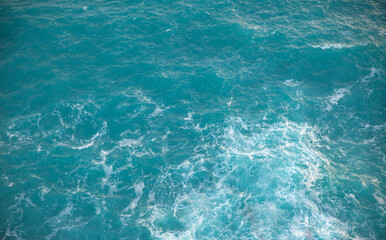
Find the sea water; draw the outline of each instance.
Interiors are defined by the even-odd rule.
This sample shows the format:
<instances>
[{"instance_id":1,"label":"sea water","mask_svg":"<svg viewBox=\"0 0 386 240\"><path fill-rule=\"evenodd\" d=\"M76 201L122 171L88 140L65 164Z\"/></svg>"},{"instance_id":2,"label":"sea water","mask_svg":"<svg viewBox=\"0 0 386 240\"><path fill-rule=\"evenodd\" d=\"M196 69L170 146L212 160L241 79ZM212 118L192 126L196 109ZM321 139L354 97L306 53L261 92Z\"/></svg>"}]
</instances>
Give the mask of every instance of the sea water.
<instances>
[{"instance_id":1,"label":"sea water","mask_svg":"<svg viewBox=\"0 0 386 240\"><path fill-rule=\"evenodd\" d=\"M240 0L207 1L199 0L84 1L44 0L5 0L0 5L0 239L304 239L386 239L386 178L385 167L386 89L385 68L386 6L383 0L308 0Z\"/></svg>"}]
</instances>

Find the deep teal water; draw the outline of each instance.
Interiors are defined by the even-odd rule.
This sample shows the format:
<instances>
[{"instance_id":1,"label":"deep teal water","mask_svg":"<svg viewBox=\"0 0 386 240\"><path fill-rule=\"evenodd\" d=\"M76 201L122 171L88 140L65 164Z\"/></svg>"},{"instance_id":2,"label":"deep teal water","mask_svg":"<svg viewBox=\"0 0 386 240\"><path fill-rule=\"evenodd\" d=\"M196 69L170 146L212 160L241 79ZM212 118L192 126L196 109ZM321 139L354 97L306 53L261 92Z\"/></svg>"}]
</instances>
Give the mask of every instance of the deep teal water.
<instances>
[{"instance_id":1,"label":"deep teal water","mask_svg":"<svg viewBox=\"0 0 386 240\"><path fill-rule=\"evenodd\" d=\"M385 168L386 89L385 68L386 4L381 0L329 1L272 0L264 1L184 1L73 1L9 0L0 4L0 239L359 239L386 239Z\"/></svg>"}]
</instances>

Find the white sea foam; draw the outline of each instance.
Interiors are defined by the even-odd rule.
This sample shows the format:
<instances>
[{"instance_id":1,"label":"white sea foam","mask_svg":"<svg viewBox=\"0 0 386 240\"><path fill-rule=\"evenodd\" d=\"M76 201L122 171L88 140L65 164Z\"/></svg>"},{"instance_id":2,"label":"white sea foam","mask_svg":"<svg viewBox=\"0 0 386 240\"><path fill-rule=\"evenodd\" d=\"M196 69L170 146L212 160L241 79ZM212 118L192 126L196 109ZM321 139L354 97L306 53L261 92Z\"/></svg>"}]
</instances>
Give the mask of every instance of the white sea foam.
<instances>
[{"instance_id":1,"label":"white sea foam","mask_svg":"<svg viewBox=\"0 0 386 240\"><path fill-rule=\"evenodd\" d=\"M92 146L93 144L94 146L94 141L92 141L90 142L80 146L74 146L71 148L75 149L80 150L88 148Z\"/></svg>"},{"instance_id":2,"label":"white sea foam","mask_svg":"<svg viewBox=\"0 0 386 240\"><path fill-rule=\"evenodd\" d=\"M151 117L155 117L159 115L159 114L163 112L163 108L162 110L158 105L155 110L154 110L152 114L150 114Z\"/></svg>"},{"instance_id":3,"label":"white sea foam","mask_svg":"<svg viewBox=\"0 0 386 240\"><path fill-rule=\"evenodd\" d=\"M154 202L155 200L155 192L154 191L150 191L148 195L148 198L147 202L150 203Z\"/></svg>"},{"instance_id":4,"label":"white sea foam","mask_svg":"<svg viewBox=\"0 0 386 240\"><path fill-rule=\"evenodd\" d=\"M143 138L143 137L138 138L140 139L123 139L118 142L121 147L130 147L140 145Z\"/></svg>"},{"instance_id":5,"label":"white sea foam","mask_svg":"<svg viewBox=\"0 0 386 240\"><path fill-rule=\"evenodd\" d=\"M381 206L385 205L385 198L382 193L378 190L376 190L376 191L373 195L374 197Z\"/></svg>"},{"instance_id":6,"label":"white sea foam","mask_svg":"<svg viewBox=\"0 0 386 240\"><path fill-rule=\"evenodd\" d=\"M229 101L227 103L228 106L231 106L233 102L233 97L231 97Z\"/></svg>"},{"instance_id":7,"label":"white sea foam","mask_svg":"<svg viewBox=\"0 0 386 240\"><path fill-rule=\"evenodd\" d=\"M360 46L366 45L366 43L354 44L335 43L334 43L325 43L327 44L319 45L312 45L313 48L320 48L324 50L329 49L337 49L350 48Z\"/></svg>"},{"instance_id":8,"label":"white sea foam","mask_svg":"<svg viewBox=\"0 0 386 240\"><path fill-rule=\"evenodd\" d=\"M193 112L192 114L192 112L188 112L188 116L185 118L183 119L186 121L192 121Z\"/></svg>"},{"instance_id":9,"label":"white sea foam","mask_svg":"<svg viewBox=\"0 0 386 240\"><path fill-rule=\"evenodd\" d=\"M209 127L206 123L204 127L201 127L199 123L194 127L194 129L195 131L200 132L201 132L208 129L208 128Z\"/></svg>"},{"instance_id":10,"label":"white sea foam","mask_svg":"<svg viewBox=\"0 0 386 240\"><path fill-rule=\"evenodd\" d=\"M8 207L8 209L16 208L21 206L22 205L26 206L27 207L31 206L32 207L36 207L36 206L28 196L26 193L21 193L14 197L15 203L15 204Z\"/></svg>"},{"instance_id":11,"label":"white sea foam","mask_svg":"<svg viewBox=\"0 0 386 240\"><path fill-rule=\"evenodd\" d=\"M72 215L72 211L74 210L73 203L71 202L69 202L63 210L57 215L49 219L49 221L48 221L53 228L52 232L48 235L46 237L47 240L49 240L56 236L57 234L60 230L67 230L73 227L65 225L63 227L62 222L65 218L66 218ZM77 221L73 222L76 223L76 222Z\"/></svg>"},{"instance_id":12,"label":"white sea foam","mask_svg":"<svg viewBox=\"0 0 386 240\"><path fill-rule=\"evenodd\" d=\"M5 235L3 239L4 240L9 238L6 237L12 237L17 239L18 240L24 239L20 237L17 233L17 229L12 230L11 231L8 227L5 233Z\"/></svg>"},{"instance_id":13,"label":"white sea foam","mask_svg":"<svg viewBox=\"0 0 386 240\"><path fill-rule=\"evenodd\" d=\"M288 79L284 81L284 84L291 87L295 87L299 85L300 83L296 81L293 79Z\"/></svg>"},{"instance_id":14,"label":"white sea foam","mask_svg":"<svg viewBox=\"0 0 386 240\"><path fill-rule=\"evenodd\" d=\"M14 184L14 182L9 182L9 178L4 174L2 174L2 176L5 180L6 183L8 187L12 187Z\"/></svg>"},{"instance_id":15,"label":"white sea foam","mask_svg":"<svg viewBox=\"0 0 386 240\"><path fill-rule=\"evenodd\" d=\"M133 186L136 194L138 196L134 199L133 199L128 208L131 208L129 209L134 210L136 207L138 203L138 202L142 196L143 192L143 190L145 186L143 181L139 181L141 182L138 182ZM127 212L127 207L126 210Z\"/></svg>"},{"instance_id":16,"label":"white sea foam","mask_svg":"<svg viewBox=\"0 0 386 240\"><path fill-rule=\"evenodd\" d=\"M44 186L40 188L40 192L39 194L41 201L44 201L45 200L44 196L51 191L51 189L47 187Z\"/></svg>"},{"instance_id":17,"label":"white sea foam","mask_svg":"<svg viewBox=\"0 0 386 240\"><path fill-rule=\"evenodd\" d=\"M179 236L197 238L196 233L200 233L206 226L210 226L212 230L221 232L222 237L237 236L241 234L246 238L256 238L269 237L278 221L288 214L279 207L284 203L299 207L301 211L305 211L311 214L308 218L303 216L308 215L300 211L283 229L279 238L286 239L308 237L315 233L326 239L330 239L338 237L348 237L346 225L327 213L321 210L318 190L321 178L329 178L330 174L328 169L329 161L317 148L319 144L319 131L315 126L301 125L285 120L279 124L268 125L246 122L240 118L232 118L229 125L225 130L223 141L220 142L222 151L217 157L221 161L207 160L198 156L193 162L186 161L175 167L166 167L154 187L155 193L149 193L149 202L154 202L151 212L151 217L143 220L143 224L149 228L153 235L159 238L169 236L170 232L154 225L155 221L169 214L175 216L187 229L178 232ZM169 173L179 173L182 180L182 189L176 197L173 206L164 206L154 201L155 195L168 186ZM239 178L239 174L250 175L250 166L259 166L261 176L255 186L251 180L248 186L254 190L246 192L237 187L238 183L228 184ZM204 166L207 161L218 165L210 172L218 179L210 185L203 179L199 186L194 187L189 182L196 172L206 171ZM226 218L230 221L240 221L239 228L236 232L232 232L215 219L219 217ZM276 200L255 204L248 204L258 197L256 193L261 191ZM243 202L248 205L236 214L237 202ZM249 129L253 133L246 135L242 134L242 129ZM251 226L248 232L237 232L247 226ZM300 185L293 181L301 181ZM274 189L269 188L275 183ZM240 214L243 218L237 219Z\"/></svg>"},{"instance_id":18,"label":"white sea foam","mask_svg":"<svg viewBox=\"0 0 386 240\"><path fill-rule=\"evenodd\" d=\"M346 88L339 88L341 89L334 90L334 94L332 96L328 97L329 102L333 104L338 104L338 101L344 97L345 95L350 94L350 90Z\"/></svg>"},{"instance_id":19,"label":"white sea foam","mask_svg":"<svg viewBox=\"0 0 386 240\"><path fill-rule=\"evenodd\" d=\"M94 145L96 139L97 139L102 136L106 134L107 128L107 122L104 121L101 128L98 131L91 139L87 140L87 143L84 144L80 146L73 146L70 148L80 150L88 148Z\"/></svg>"},{"instance_id":20,"label":"white sea foam","mask_svg":"<svg viewBox=\"0 0 386 240\"><path fill-rule=\"evenodd\" d=\"M327 97L328 102L326 103L327 105L326 110L329 111L332 109L331 103L332 104L337 105L339 101L347 95L351 93L351 91L347 88L342 88L338 89L335 89L333 95Z\"/></svg>"},{"instance_id":21,"label":"white sea foam","mask_svg":"<svg viewBox=\"0 0 386 240\"><path fill-rule=\"evenodd\" d=\"M379 78L380 74L380 69L373 67L372 67L370 71L370 74L366 76L361 79L361 82L368 82L376 76L378 76Z\"/></svg>"}]
</instances>

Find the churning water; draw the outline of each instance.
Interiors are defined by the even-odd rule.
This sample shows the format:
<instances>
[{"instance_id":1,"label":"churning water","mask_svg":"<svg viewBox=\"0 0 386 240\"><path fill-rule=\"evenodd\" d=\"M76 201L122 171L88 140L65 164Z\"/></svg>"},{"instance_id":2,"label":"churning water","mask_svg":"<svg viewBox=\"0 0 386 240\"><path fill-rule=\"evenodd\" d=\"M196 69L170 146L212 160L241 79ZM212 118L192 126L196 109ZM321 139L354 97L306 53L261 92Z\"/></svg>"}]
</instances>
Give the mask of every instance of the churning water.
<instances>
[{"instance_id":1,"label":"churning water","mask_svg":"<svg viewBox=\"0 0 386 240\"><path fill-rule=\"evenodd\" d=\"M386 176L385 169L386 87L385 70L386 4L381 0L324 1L320 0L243 0L205 1L201 0L153 1L6 0L0 4L0 239L312 239L386 239Z\"/></svg>"}]
</instances>

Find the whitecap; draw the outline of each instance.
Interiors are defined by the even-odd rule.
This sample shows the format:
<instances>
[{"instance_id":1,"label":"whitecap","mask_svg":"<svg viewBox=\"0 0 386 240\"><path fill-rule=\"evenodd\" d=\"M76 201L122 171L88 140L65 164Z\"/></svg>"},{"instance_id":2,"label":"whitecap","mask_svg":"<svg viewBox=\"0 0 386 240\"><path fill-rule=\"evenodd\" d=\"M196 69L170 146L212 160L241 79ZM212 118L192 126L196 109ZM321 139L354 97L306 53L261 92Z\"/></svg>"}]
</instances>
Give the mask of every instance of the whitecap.
<instances>
[{"instance_id":1,"label":"whitecap","mask_svg":"<svg viewBox=\"0 0 386 240\"><path fill-rule=\"evenodd\" d=\"M118 142L118 144L122 147L130 147L135 146L140 144L143 138L143 137L138 138L140 139L123 139Z\"/></svg>"},{"instance_id":2,"label":"whitecap","mask_svg":"<svg viewBox=\"0 0 386 240\"><path fill-rule=\"evenodd\" d=\"M3 239L9 239L6 237L13 237L17 239L17 240L22 239L24 238L19 237L17 233L17 230L15 229L11 231L8 227L5 234L5 235Z\"/></svg>"},{"instance_id":3,"label":"whitecap","mask_svg":"<svg viewBox=\"0 0 386 240\"><path fill-rule=\"evenodd\" d=\"M93 141L91 142L90 142L80 146L73 146L72 149L75 149L80 150L85 149L91 147L94 143L94 141Z\"/></svg>"},{"instance_id":4,"label":"whitecap","mask_svg":"<svg viewBox=\"0 0 386 240\"><path fill-rule=\"evenodd\" d=\"M365 44L352 44L336 43L326 43L328 44L318 45L312 45L313 48L319 48L323 50L330 49L337 49L350 48L360 46L367 45Z\"/></svg>"},{"instance_id":5,"label":"whitecap","mask_svg":"<svg viewBox=\"0 0 386 240\"><path fill-rule=\"evenodd\" d=\"M193 113L192 112L188 112L188 116L185 118L183 119L186 121L191 121L192 119Z\"/></svg>"},{"instance_id":6,"label":"whitecap","mask_svg":"<svg viewBox=\"0 0 386 240\"><path fill-rule=\"evenodd\" d=\"M233 102L233 97L231 97L229 101L227 103L228 106L231 106Z\"/></svg>"},{"instance_id":7,"label":"whitecap","mask_svg":"<svg viewBox=\"0 0 386 240\"><path fill-rule=\"evenodd\" d=\"M141 196L143 192L143 189L145 186L143 181L139 182L134 185L135 194L136 192L137 196Z\"/></svg>"},{"instance_id":8,"label":"whitecap","mask_svg":"<svg viewBox=\"0 0 386 240\"><path fill-rule=\"evenodd\" d=\"M148 194L148 198L147 202L150 203L155 201L155 192L154 191L150 191Z\"/></svg>"},{"instance_id":9,"label":"whitecap","mask_svg":"<svg viewBox=\"0 0 386 240\"><path fill-rule=\"evenodd\" d=\"M288 79L284 81L284 84L288 86L293 87L298 86L300 83L296 81L293 80L295 79Z\"/></svg>"},{"instance_id":10,"label":"whitecap","mask_svg":"<svg viewBox=\"0 0 386 240\"><path fill-rule=\"evenodd\" d=\"M378 76L380 76L380 69L373 67L372 66L370 74L366 76L361 79L361 82L368 82L369 80L369 79L373 78L377 75Z\"/></svg>"},{"instance_id":11,"label":"whitecap","mask_svg":"<svg viewBox=\"0 0 386 240\"><path fill-rule=\"evenodd\" d=\"M41 201L44 201L45 200L44 196L51 191L51 189L44 186L40 188L41 190L39 194Z\"/></svg>"},{"instance_id":12,"label":"whitecap","mask_svg":"<svg viewBox=\"0 0 386 240\"><path fill-rule=\"evenodd\" d=\"M154 110L152 114L150 114L151 117L155 117L159 115L159 114L163 112L163 110L159 107L157 106L155 110Z\"/></svg>"},{"instance_id":13,"label":"whitecap","mask_svg":"<svg viewBox=\"0 0 386 240\"><path fill-rule=\"evenodd\" d=\"M377 201L380 205L384 205L385 203L385 199L382 193L378 190L376 190L376 191L373 195L373 196Z\"/></svg>"},{"instance_id":14,"label":"whitecap","mask_svg":"<svg viewBox=\"0 0 386 240\"><path fill-rule=\"evenodd\" d=\"M145 186L143 181L139 181L141 182L138 182L133 186L136 194L138 196L134 199L133 199L129 206L125 209L127 211L129 207L129 209L134 210L136 207L138 203L138 202L142 196L143 192L143 189Z\"/></svg>"},{"instance_id":15,"label":"whitecap","mask_svg":"<svg viewBox=\"0 0 386 240\"><path fill-rule=\"evenodd\" d=\"M339 100L343 98L346 95L351 93L351 91L349 89L345 88L339 88L341 89L336 89L334 90L334 94L328 97L329 102L333 104L338 104Z\"/></svg>"}]
</instances>

